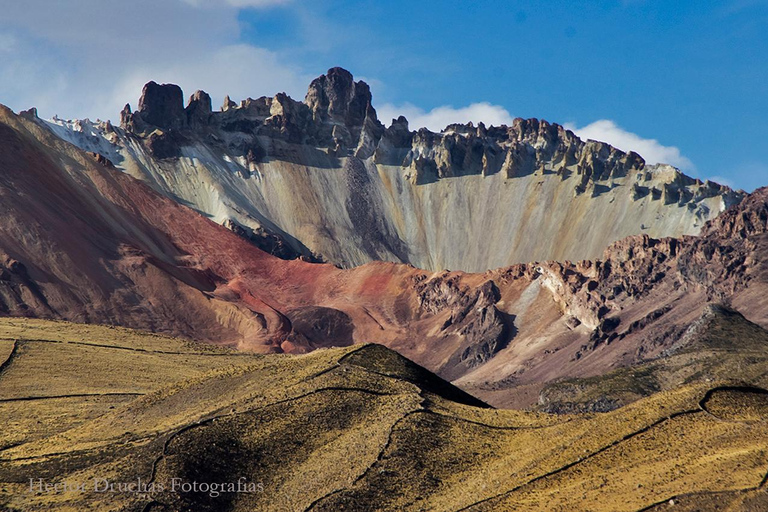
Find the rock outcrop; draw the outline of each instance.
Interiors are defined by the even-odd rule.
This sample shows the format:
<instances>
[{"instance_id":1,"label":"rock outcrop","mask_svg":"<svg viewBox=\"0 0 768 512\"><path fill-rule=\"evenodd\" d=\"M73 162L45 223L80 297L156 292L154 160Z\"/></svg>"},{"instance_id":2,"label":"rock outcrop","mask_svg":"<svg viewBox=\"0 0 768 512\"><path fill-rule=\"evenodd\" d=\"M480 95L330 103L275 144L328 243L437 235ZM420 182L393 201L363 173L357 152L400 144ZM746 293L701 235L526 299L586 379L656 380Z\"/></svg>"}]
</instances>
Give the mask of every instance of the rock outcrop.
<instances>
[{"instance_id":1,"label":"rock outcrop","mask_svg":"<svg viewBox=\"0 0 768 512\"><path fill-rule=\"evenodd\" d=\"M317 137L319 141L333 140L335 153L347 148L357 147L358 152L374 148L384 129L378 120L372 104L372 96L368 85L361 81L355 82L351 73L339 67L328 70L327 75L322 75L311 83L304 102L309 108L312 114L312 118L319 128Z\"/></svg>"},{"instance_id":2,"label":"rock outcrop","mask_svg":"<svg viewBox=\"0 0 768 512\"><path fill-rule=\"evenodd\" d=\"M668 347L668 339L677 338L682 333L668 330L649 337L651 326L661 323L657 321L687 307L698 309L709 303L730 303L736 300L742 309L750 311L752 318L764 322L768 316L758 305L751 305L734 299L749 289L762 289L765 278L765 247L768 230L768 188L763 188L750 195L742 204L729 210L721 217L707 224L701 237L655 239L644 235L629 237L613 244L606 250L603 259L576 263L546 263L536 268L544 283L565 313L593 331L589 342L577 355L581 357L585 350L595 350L601 343L609 344L641 331L647 339L636 350L636 358L643 359L658 355L660 348ZM635 317L639 304L647 305L643 317ZM685 330L679 324L677 330Z\"/></svg>"},{"instance_id":3,"label":"rock outcrop","mask_svg":"<svg viewBox=\"0 0 768 512\"><path fill-rule=\"evenodd\" d=\"M188 125L194 127L203 127L209 125L212 115L212 102L211 98L206 92L198 90L190 98L187 106L185 110Z\"/></svg>"},{"instance_id":4,"label":"rock outcrop","mask_svg":"<svg viewBox=\"0 0 768 512\"><path fill-rule=\"evenodd\" d=\"M167 130L178 129L186 125L183 102L183 96L181 88L174 84L166 84L160 85L152 81L144 86L138 105L138 109L132 116L135 124L138 120L146 124Z\"/></svg>"}]
</instances>

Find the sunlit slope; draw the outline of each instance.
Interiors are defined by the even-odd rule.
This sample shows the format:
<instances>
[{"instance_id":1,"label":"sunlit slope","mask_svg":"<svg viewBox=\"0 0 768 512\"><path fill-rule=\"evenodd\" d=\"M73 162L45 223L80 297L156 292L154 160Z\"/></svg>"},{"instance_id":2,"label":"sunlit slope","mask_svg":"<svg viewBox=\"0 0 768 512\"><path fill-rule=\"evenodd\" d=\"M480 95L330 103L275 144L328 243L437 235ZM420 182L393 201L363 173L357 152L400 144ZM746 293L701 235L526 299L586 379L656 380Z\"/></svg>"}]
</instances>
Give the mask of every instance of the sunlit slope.
<instances>
[{"instance_id":1,"label":"sunlit slope","mask_svg":"<svg viewBox=\"0 0 768 512\"><path fill-rule=\"evenodd\" d=\"M0 419L6 427L0 432L0 506L14 510L638 510L674 499L684 503L749 503L765 506L764 493L751 492L761 486L768 466L768 399L762 390L699 384L657 394L607 414L558 416L491 409L386 348L374 345L316 351L307 355L239 355L128 330L14 319L0 322L4 363L0 378ZM87 493L28 494L29 478L76 481L104 478L121 482L168 482L174 478L202 482L225 482L243 477L263 485L262 493L222 494L215 498L203 493Z\"/></svg>"}]
</instances>

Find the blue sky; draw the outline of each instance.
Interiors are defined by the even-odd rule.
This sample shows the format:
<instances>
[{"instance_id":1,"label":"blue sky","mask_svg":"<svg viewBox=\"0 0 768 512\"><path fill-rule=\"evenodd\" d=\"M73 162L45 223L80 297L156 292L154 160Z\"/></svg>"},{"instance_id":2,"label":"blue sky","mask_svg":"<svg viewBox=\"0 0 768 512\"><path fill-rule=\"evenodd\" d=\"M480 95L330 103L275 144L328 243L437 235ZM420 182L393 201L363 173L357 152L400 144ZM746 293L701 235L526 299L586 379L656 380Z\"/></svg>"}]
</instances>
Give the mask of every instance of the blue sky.
<instances>
[{"instance_id":1,"label":"blue sky","mask_svg":"<svg viewBox=\"0 0 768 512\"><path fill-rule=\"evenodd\" d=\"M515 2L424 1L174 0L138 0L130 3L81 0L78 8L58 12L54 0L0 1L5 15L0 27L0 89L0 101L16 109L39 105L43 114L70 117L117 117L115 109L129 100L134 106L142 83L149 79L179 82L190 95L196 87L210 91L216 100L228 93L236 97L271 95L281 90L301 99L310 79L339 64L370 83L382 118L402 112L415 124L437 127L447 121L483 120L501 123L512 117L537 117L568 125L581 134L637 150L648 159L666 161L702 178L713 177L748 190L768 183L768 35L768 0L655 2L650 0ZM11 55L26 56L11 66Z\"/></svg>"}]
</instances>

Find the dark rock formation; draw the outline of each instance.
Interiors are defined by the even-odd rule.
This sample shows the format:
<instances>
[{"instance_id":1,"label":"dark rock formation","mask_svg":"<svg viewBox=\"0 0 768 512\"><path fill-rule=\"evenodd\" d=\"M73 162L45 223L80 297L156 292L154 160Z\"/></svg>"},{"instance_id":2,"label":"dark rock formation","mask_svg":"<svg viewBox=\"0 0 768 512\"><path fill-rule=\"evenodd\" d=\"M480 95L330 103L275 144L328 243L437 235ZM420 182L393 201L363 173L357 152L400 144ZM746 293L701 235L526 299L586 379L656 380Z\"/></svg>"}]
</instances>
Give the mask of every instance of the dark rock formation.
<instances>
[{"instance_id":1,"label":"dark rock formation","mask_svg":"<svg viewBox=\"0 0 768 512\"><path fill-rule=\"evenodd\" d=\"M105 167L110 168L115 168L114 164L107 158L102 155L98 153L92 152L88 152L89 155L94 158L97 162Z\"/></svg>"},{"instance_id":2,"label":"dark rock formation","mask_svg":"<svg viewBox=\"0 0 768 512\"><path fill-rule=\"evenodd\" d=\"M507 345L514 335L515 330L511 320L494 305L500 300L500 292L495 282L488 280L475 289L460 284L460 275L442 274L415 284L420 307L427 314L439 316L442 312L450 311L450 315L442 324L441 331L446 335L456 335L463 341L448 362L441 370L441 374L453 378L464 373L467 368L473 368L486 362Z\"/></svg>"},{"instance_id":3,"label":"dark rock formation","mask_svg":"<svg viewBox=\"0 0 768 512\"><path fill-rule=\"evenodd\" d=\"M310 129L311 112L305 104L295 101L284 93L279 93L271 100L269 116L264 122L265 132L272 137L284 140L291 143L300 144L307 142L312 137L314 130ZM257 127L256 133L263 133Z\"/></svg>"},{"instance_id":4,"label":"dark rock formation","mask_svg":"<svg viewBox=\"0 0 768 512\"><path fill-rule=\"evenodd\" d=\"M144 86L138 106L138 115L143 122L164 129L178 129L185 125L185 120L182 89L174 84L166 84L160 85L152 81Z\"/></svg>"},{"instance_id":5,"label":"dark rock formation","mask_svg":"<svg viewBox=\"0 0 768 512\"><path fill-rule=\"evenodd\" d=\"M502 348L508 343L507 328L502 315L496 307L492 305L480 308L477 315L458 332L468 340L468 345L460 355L459 360L471 368L481 365L490 359Z\"/></svg>"},{"instance_id":6,"label":"dark rock formation","mask_svg":"<svg viewBox=\"0 0 768 512\"><path fill-rule=\"evenodd\" d=\"M223 223L223 226L238 235L247 240L263 251L272 255L286 260L297 259L301 258L305 261L314 262L321 262L321 260L308 249L302 246L302 250L297 250L279 234L271 232L263 228L258 231L241 226L235 221L229 219ZM294 240L294 244L298 243Z\"/></svg>"},{"instance_id":7,"label":"dark rock formation","mask_svg":"<svg viewBox=\"0 0 768 512\"><path fill-rule=\"evenodd\" d=\"M26 110L21 111L19 112L19 116L30 120L34 120L38 118L39 118L37 108L33 107Z\"/></svg>"},{"instance_id":8,"label":"dark rock formation","mask_svg":"<svg viewBox=\"0 0 768 512\"><path fill-rule=\"evenodd\" d=\"M120 114L120 126L129 131L131 131L135 129L132 123L132 119L133 115L132 110L130 104L126 104Z\"/></svg>"},{"instance_id":9,"label":"dark rock formation","mask_svg":"<svg viewBox=\"0 0 768 512\"><path fill-rule=\"evenodd\" d=\"M187 139L182 135L182 131L188 126L188 115L183 106L183 96L181 88L173 84L166 84L160 85L152 81L144 86L137 111L132 112L130 105L126 105L121 113L121 127L141 140L153 156L159 159L175 158L181 155L181 147L185 144ZM200 125L203 120L207 94L198 91L191 100L189 113L194 121L193 125ZM210 100L208 96L207 105L210 109Z\"/></svg>"},{"instance_id":10,"label":"dark rock formation","mask_svg":"<svg viewBox=\"0 0 768 512\"><path fill-rule=\"evenodd\" d=\"M56 315L56 311L52 308L37 282L30 276L28 268L21 262L0 252L0 314L19 316L37 316L50 317Z\"/></svg>"},{"instance_id":11,"label":"dark rock formation","mask_svg":"<svg viewBox=\"0 0 768 512\"><path fill-rule=\"evenodd\" d=\"M287 312L286 316L290 319L293 330L288 340L297 347L301 347L309 351L319 348L334 346L348 346L354 344L353 337L354 325L351 318L345 313L336 309L324 307L308 306Z\"/></svg>"},{"instance_id":12,"label":"dark rock formation","mask_svg":"<svg viewBox=\"0 0 768 512\"><path fill-rule=\"evenodd\" d=\"M175 132L162 133L152 132L144 141L144 142L151 154L158 159L163 159L176 158L181 156L181 147L185 140Z\"/></svg>"},{"instance_id":13,"label":"dark rock formation","mask_svg":"<svg viewBox=\"0 0 768 512\"><path fill-rule=\"evenodd\" d=\"M372 98L369 86L363 81L355 82L351 73L341 68L335 67L311 82L304 102L310 109L314 123L317 129L316 138L322 143L331 142L335 154L343 156L346 149L354 150L357 157L367 158L373 154L384 130L372 105Z\"/></svg>"},{"instance_id":14,"label":"dark rock formation","mask_svg":"<svg viewBox=\"0 0 768 512\"><path fill-rule=\"evenodd\" d=\"M187 123L191 126L207 126L210 122L212 114L212 105L210 96L203 91L198 90L190 98L188 105L185 109L187 119Z\"/></svg>"}]
</instances>

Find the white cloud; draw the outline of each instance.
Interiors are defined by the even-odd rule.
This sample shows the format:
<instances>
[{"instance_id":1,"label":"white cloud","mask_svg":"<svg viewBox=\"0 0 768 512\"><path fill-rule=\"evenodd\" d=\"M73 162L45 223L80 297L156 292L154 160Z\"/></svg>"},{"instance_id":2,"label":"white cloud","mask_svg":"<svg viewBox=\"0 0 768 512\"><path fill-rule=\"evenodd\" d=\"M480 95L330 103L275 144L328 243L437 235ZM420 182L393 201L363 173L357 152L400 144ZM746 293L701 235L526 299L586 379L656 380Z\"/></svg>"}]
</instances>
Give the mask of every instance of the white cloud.
<instances>
[{"instance_id":1,"label":"white cloud","mask_svg":"<svg viewBox=\"0 0 768 512\"><path fill-rule=\"evenodd\" d=\"M310 78L272 52L240 41L239 6L264 7L286 3L280 0L198 0L194 6L183 0L134 0L130 2L106 2L102 0L78 0L76 9L67 2L0 0L0 87L0 102L18 111L35 105L43 116L81 117L118 119L120 108L129 101L135 109L142 85L149 80L179 83L187 96L200 88L210 93L217 106L227 93L235 100L272 94L282 91L302 99Z\"/></svg>"},{"instance_id":2,"label":"white cloud","mask_svg":"<svg viewBox=\"0 0 768 512\"><path fill-rule=\"evenodd\" d=\"M673 146L664 146L655 139L646 139L639 136L622 128L612 121L603 119L599 120L580 128L573 124L566 122L565 127L571 130L584 140L591 139L605 142L623 151L633 151L641 155L648 164L663 163L669 164L688 172L695 172L695 167L689 158L683 156L678 148Z\"/></svg>"},{"instance_id":3,"label":"white cloud","mask_svg":"<svg viewBox=\"0 0 768 512\"><path fill-rule=\"evenodd\" d=\"M491 104L487 102L479 102L460 108L455 108L451 106L443 106L437 107L427 112L420 108L408 103L398 106L387 104L376 107L379 119L387 125L398 116L403 115L408 119L410 129L415 130L424 127L437 132L443 129L448 125L454 123L466 123L470 121L474 123L482 122L487 126L492 125L496 126L504 124L510 125L514 119L507 110L500 106Z\"/></svg>"}]
</instances>

